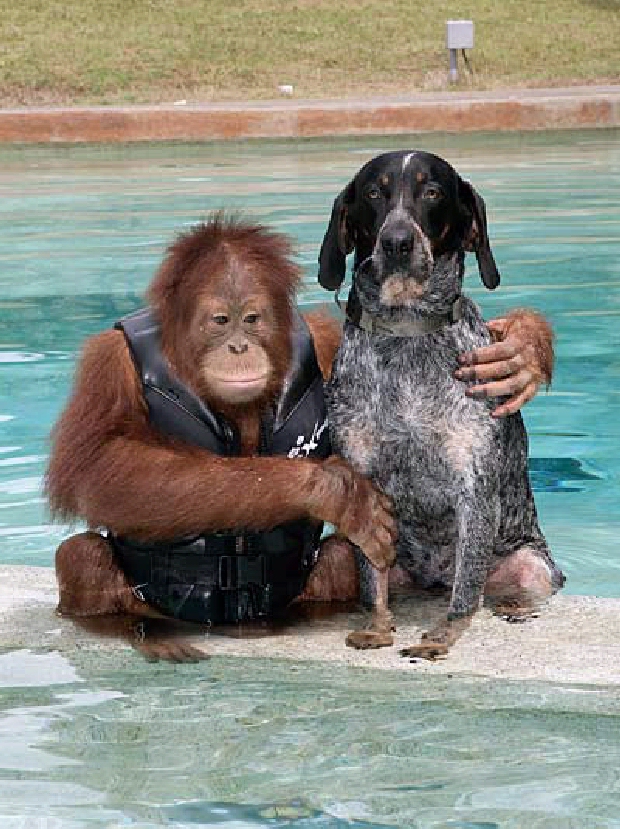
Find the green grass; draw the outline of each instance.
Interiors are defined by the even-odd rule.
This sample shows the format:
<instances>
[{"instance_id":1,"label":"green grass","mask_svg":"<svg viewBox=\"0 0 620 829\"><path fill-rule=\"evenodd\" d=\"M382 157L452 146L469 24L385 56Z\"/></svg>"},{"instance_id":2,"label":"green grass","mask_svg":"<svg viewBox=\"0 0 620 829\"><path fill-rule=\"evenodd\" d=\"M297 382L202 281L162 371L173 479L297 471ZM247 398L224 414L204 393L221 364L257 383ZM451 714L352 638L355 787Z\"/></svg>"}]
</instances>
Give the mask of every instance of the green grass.
<instances>
[{"instance_id":1,"label":"green grass","mask_svg":"<svg viewBox=\"0 0 620 829\"><path fill-rule=\"evenodd\" d=\"M469 18L475 22L475 47L470 56L474 76L461 75L460 87L479 89L507 86L537 86L620 81L620 0L465 0L461 2L397 0L152 0L0 0L0 100L3 106L26 104L165 102L183 98L192 101L278 97L277 84L293 84L296 97L334 97L376 94L400 94L447 87L447 52L444 44L446 19Z\"/></svg>"}]
</instances>

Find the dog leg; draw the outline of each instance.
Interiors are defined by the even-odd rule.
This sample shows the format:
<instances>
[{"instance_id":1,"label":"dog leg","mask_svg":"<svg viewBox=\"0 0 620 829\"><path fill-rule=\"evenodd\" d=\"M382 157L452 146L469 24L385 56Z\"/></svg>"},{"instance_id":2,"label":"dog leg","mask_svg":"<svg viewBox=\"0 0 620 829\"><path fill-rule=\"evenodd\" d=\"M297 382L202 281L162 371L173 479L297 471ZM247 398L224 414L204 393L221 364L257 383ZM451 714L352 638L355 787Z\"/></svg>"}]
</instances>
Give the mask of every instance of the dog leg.
<instances>
[{"instance_id":1,"label":"dog leg","mask_svg":"<svg viewBox=\"0 0 620 829\"><path fill-rule=\"evenodd\" d=\"M456 548L456 565L450 605L447 616L430 631L424 633L420 644L401 649L400 654L406 657L415 657L432 660L446 655L450 648L470 625L473 615L479 607L492 553L492 541L495 537L497 521L499 514L497 499L480 487L474 487L469 497L463 498L457 510L458 538Z\"/></svg>"},{"instance_id":2,"label":"dog leg","mask_svg":"<svg viewBox=\"0 0 620 829\"><path fill-rule=\"evenodd\" d=\"M524 546L500 561L491 571L485 584L485 597L493 607L494 614L500 616L510 622L521 622L536 616L539 609L562 585L564 581L563 575L553 563L544 553L529 546Z\"/></svg>"},{"instance_id":3,"label":"dog leg","mask_svg":"<svg viewBox=\"0 0 620 829\"><path fill-rule=\"evenodd\" d=\"M394 627L393 618L388 606L389 582L389 571L380 572L374 569L367 560L360 556L358 562L360 573L361 596L363 602L370 599L373 604L373 609L370 623L367 628L350 633L346 639L346 645L358 649L371 649L390 646L394 643L393 635Z\"/></svg>"}]
</instances>

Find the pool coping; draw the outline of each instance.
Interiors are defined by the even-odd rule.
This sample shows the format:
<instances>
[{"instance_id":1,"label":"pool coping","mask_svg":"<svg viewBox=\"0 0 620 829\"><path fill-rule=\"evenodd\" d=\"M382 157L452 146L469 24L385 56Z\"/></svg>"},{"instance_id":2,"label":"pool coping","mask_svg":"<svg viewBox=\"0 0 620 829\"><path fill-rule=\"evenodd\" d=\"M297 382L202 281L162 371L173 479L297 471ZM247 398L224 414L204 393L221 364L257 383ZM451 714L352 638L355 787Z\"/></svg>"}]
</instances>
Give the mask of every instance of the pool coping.
<instances>
[{"instance_id":1,"label":"pool coping","mask_svg":"<svg viewBox=\"0 0 620 829\"><path fill-rule=\"evenodd\" d=\"M410 96L361 98L336 100L300 100L286 99L250 102L188 103L184 101L137 106L34 107L0 109L0 143L91 143L150 141L194 141L261 138L315 138L320 137L434 132L521 131L579 128L608 128L620 126L620 84L557 88L513 89L473 92L422 93Z\"/></svg>"},{"instance_id":2,"label":"pool coping","mask_svg":"<svg viewBox=\"0 0 620 829\"><path fill-rule=\"evenodd\" d=\"M557 595L541 612L539 617L522 624L509 624L484 610L477 614L471 627L454 647L447 659L431 663L418 660L414 664L398 655L398 647L416 642L429 620L443 611L441 600L428 598L396 602L397 627L395 646L375 651L356 651L346 647L344 641L345 633L362 620L359 613L342 613L327 620L306 621L267 636L238 637L215 634L192 637L194 644L214 656L311 661L369 669L414 671L418 674L468 676L516 681L537 681L585 686L620 686L620 599ZM80 630L69 619L62 619L54 613L57 596L53 568L0 565L0 650L36 650L40 648L56 650L69 656L78 649L88 648L130 651L127 644L113 638L99 638Z\"/></svg>"}]
</instances>

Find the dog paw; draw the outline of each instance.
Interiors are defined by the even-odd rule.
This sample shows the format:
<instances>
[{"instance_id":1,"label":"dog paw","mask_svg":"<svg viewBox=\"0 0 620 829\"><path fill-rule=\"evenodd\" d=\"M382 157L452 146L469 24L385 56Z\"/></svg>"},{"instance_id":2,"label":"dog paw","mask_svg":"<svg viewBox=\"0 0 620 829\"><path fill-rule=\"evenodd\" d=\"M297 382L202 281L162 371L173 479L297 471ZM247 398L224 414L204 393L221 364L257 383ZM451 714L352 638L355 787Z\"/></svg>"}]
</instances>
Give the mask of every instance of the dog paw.
<instances>
[{"instance_id":1,"label":"dog paw","mask_svg":"<svg viewBox=\"0 0 620 829\"><path fill-rule=\"evenodd\" d=\"M346 638L346 646L358 649L374 649L391 646L395 642L392 633L388 630L379 630L365 629L350 633Z\"/></svg>"},{"instance_id":2,"label":"dog paw","mask_svg":"<svg viewBox=\"0 0 620 829\"><path fill-rule=\"evenodd\" d=\"M444 643L427 640L419 644L403 648L399 652L401 657L419 658L431 661L435 661L440 658L444 658L447 654L449 649L448 645Z\"/></svg>"},{"instance_id":3,"label":"dog paw","mask_svg":"<svg viewBox=\"0 0 620 829\"><path fill-rule=\"evenodd\" d=\"M497 604L493 609L492 614L511 624L522 624L531 619L538 618L540 614L536 608L520 606L512 603Z\"/></svg>"}]
</instances>

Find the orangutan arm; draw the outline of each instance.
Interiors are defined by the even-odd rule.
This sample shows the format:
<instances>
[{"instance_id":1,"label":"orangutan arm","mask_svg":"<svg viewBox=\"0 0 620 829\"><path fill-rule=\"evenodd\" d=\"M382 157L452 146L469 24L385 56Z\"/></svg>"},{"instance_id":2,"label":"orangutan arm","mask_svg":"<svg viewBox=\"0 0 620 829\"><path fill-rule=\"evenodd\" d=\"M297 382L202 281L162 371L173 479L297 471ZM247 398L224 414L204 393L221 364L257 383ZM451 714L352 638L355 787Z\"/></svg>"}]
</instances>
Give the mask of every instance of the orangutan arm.
<instances>
[{"instance_id":1,"label":"orangutan arm","mask_svg":"<svg viewBox=\"0 0 620 829\"><path fill-rule=\"evenodd\" d=\"M342 325L334 318L325 314L314 313L303 316L313 337L318 364L325 380L329 379L336 353L342 337Z\"/></svg>"},{"instance_id":2,"label":"orangutan arm","mask_svg":"<svg viewBox=\"0 0 620 829\"><path fill-rule=\"evenodd\" d=\"M53 433L53 445L46 483L51 509L57 516L83 518L91 528L104 528L143 540L167 539L216 530L239 529L266 529L290 520L308 517L333 523L381 563L392 556L391 540L394 530L387 500L337 457L322 463L279 457L219 457L201 449L163 440L150 428L138 378L121 332L109 331L91 339L86 346L70 400Z\"/></svg>"}]
</instances>

